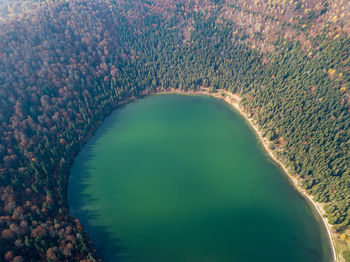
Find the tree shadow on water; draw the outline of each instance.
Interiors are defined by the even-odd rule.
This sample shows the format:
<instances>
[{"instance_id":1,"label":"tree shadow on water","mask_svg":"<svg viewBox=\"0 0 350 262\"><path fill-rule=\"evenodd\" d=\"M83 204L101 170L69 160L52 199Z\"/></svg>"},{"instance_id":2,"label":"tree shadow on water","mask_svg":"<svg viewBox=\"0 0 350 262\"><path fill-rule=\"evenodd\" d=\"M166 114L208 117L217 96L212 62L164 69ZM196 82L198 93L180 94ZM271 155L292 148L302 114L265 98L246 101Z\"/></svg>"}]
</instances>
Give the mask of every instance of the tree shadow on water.
<instances>
[{"instance_id":1,"label":"tree shadow on water","mask_svg":"<svg viewBox=\"0 0 350 262\"><path fill-rule=\"evenodd\" d=\"M128 261L127 250L122 241L113 235L108 226L95 225L95 221L97 221L102 214L98 210L88 209L86 207L94 206L98 200L85 193L91 182L91 174L94 169L88 166L89 161L95 158L94 149L98 144L99 138L110 131L116 122L118 122L118 112L114 112L108 117L107 117L96 133L89 141L80 152L76 158L70 170L70 173L68 187L68 200L70 212L74 217L78 218L83 226L85 231L91 240L99 256L106 262L124 262Z\"/></svg>"},{"instance_id":2,"label":"tree shadow on water","mask_svg":"<svg viewBox=\"0 0 350 262\"><path fill-rule=\"evenodd\" d=\"M122 243L122 241L113 235L109 228L106 226L95 225L95 220L97 222L102 213L96 210L84 208L89 207L96 204L97 199L85 193L85 189L89 186L89 172L85 172L85 176L80 172L74 173L74 177L70 178L69 195L69 199L70 213L74 216L79 219L85 231L91 240L98 254L104 261L109 262L109 261L122 262L127 261L127 249ZM83 167L81 171L86 171Z\"/></svg>"},{"instance_id":3,"label":"tree shadow on water","mask_svg":"<svg viewBox=\"0 0 350 262\"><path fill-rule=\"evenodd\" d=\"M127 249L126 248L121 241L121 240L113 236L109 231L107 227L99 226L93 226L89 225L86 229L87 233L92 240L95 248L97 251L98 255L102 258L104 262L124 262L128 261Z\"/></svg>"}]
</instances>

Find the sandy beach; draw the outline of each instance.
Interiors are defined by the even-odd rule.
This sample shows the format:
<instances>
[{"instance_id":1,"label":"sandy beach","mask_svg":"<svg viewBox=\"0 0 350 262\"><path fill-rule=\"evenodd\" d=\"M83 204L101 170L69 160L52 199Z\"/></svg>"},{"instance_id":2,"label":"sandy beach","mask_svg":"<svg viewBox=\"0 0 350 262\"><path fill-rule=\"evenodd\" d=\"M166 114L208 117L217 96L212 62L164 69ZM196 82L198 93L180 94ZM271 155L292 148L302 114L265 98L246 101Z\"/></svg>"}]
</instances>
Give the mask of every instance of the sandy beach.
<instances>
[{"instance_id":1,"label":"sandy beach","mask_svg":"<svg viewBox=\"0 0 350 262\"><path fill-rule=\"evenodd\" d=\"M187 92L178 90L174 90L162 92L157 92L160 93L190 94L197 95L206 95L214 97L223 100L237 110L246 120L254 130L265 150L272 159L282 168L284 172L288 177L295 188L300 194L313 204L313 205L319 214L327 230L331 246L333 257L333 261L338 262L343 262L344 260L337 255L336 250L334 245L335 239L331 230L331 226L328 222L327 218L324 217L325 212L322 206L322 204L315 202L312 198L304 189L300 187L296 178L291 175L283 163L277 159L273 152L269 147L269 143L262 136L261 132L258 128L243 110L239 105L240 99L239 95L233 94L225 90L218 90L214 93L210 93L209 89L202 89L195 92L191 91Z\"/></svg>"},{"instance_id":2,"label":"sandy beach","mask_svg":"<svg viewBox=\"0 0 350 262\"><path fill-rule=\"evenodd\" d=\"M223 100L232 106L248 121L250 125L255 131L259 139L265 150L272 159L284 170L285 174L289 177L297 191L305 197L311 202L318 212L327 230L329 238L331 245L333 256L333 260L337 262L337 256L334 245L334 241L332 235L331 226L328 222L327 218L324 217L325 212L323 209L321 204L314 201L310 195L302 188L298 184L298 180L290 174L286 167L282 162L278 160L271 150L270 150L268 146L268 142L263 138L260 131L256 125L252 121L239 105L240 97L237 95L232 94L226 91L220 90L219 92L212 95L214 97L219 98ZM226 96L222 96L223 93Z\"/></svg>"}]
</instances>

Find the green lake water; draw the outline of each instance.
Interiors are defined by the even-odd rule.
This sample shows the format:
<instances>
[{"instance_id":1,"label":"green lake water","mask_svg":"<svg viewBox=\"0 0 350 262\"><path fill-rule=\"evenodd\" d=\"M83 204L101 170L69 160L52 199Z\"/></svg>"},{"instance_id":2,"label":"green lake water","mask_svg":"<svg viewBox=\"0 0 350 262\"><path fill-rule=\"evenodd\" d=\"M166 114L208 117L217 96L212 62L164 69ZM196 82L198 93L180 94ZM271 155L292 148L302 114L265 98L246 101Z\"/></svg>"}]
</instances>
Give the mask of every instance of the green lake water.
<instances>
[{"instance_id":1,"label":"green lake water","mask_svg":"<svg viewBox=\"0 0 350 262\"><path fill-rule=\"evenodd\" d=\"M73 215L79 218L101 257L106 261L139 262L249 262L253 261L286 262L330 262L331 253L326 232L316 212L294 189L280 168L267 156L253 131L241 116L222 101L210 97L171 95L154 95L129 104L114 111L103 123L95 135L81 151L71 169L68 194L70 209Z\"/></svg>"}]
</instances>

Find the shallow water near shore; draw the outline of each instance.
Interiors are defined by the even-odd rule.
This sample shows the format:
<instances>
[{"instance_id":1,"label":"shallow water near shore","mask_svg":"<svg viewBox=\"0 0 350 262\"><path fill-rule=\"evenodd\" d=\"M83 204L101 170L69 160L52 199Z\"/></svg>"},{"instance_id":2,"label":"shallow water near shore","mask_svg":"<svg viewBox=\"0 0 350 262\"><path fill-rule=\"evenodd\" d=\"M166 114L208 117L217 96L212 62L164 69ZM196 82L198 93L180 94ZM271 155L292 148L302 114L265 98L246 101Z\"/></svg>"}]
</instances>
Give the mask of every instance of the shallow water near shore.
<instances>
[{"instance_id":1,"label":"shallow water near shore","mask_svg":"<svg viewBox=\"0 0 350 262\"><path fill-rule=\"evenodd\" d=\"M316 212L296 191L278 166L268 157L252 130L240 115L222 101L207 96L154 95L129 104L114 111L103 123L95 135L81 151L71 169L68 194L71 213L79 218L101 257L106 261L139 262L238 262L261 261L330 262L331 254L327 234Z\"/></svg>"}]
</instances>

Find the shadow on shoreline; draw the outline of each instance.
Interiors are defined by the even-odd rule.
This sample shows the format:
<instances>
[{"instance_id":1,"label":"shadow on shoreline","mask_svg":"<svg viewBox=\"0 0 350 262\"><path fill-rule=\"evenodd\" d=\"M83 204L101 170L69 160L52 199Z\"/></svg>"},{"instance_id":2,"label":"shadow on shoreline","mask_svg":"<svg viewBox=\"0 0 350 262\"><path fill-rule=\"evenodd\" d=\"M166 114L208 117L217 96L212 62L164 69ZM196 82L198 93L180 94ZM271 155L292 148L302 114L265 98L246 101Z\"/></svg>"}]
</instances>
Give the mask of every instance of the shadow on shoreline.
<instances>
[{"instance_id":1,"label":"shadow on shoreline","mask_svg":"<svg viewBox=\"0 0 350 262\"><path fill-rule=\"evenodd\" d=\"M84 209L84 207L90 206L98 200L85 193L87 188L88 187L92 169L87 166L87 163L95 157L94 149L98 144L99 138L108 133L119 120L120 110L124 110L127 105L122 105L116 109L108 116L105 119L96 132L84 146L75 158L73 163L70 168L69 172L68 193L68 201L70 214L79 219L85 231L89 237L100 258L107 262L123 262L127 261L127 250L122 241L113 235L106 226L100 226L94 225L94 221L98 220L101 215L98 211Z\"/></svg>"}]
</instances>

